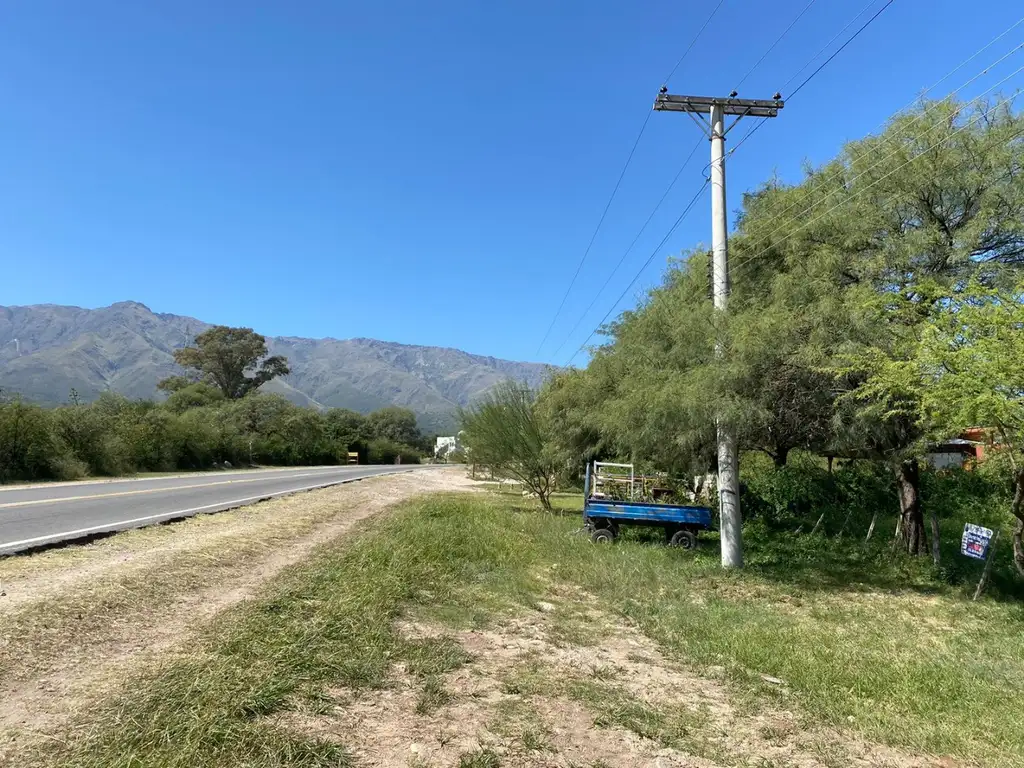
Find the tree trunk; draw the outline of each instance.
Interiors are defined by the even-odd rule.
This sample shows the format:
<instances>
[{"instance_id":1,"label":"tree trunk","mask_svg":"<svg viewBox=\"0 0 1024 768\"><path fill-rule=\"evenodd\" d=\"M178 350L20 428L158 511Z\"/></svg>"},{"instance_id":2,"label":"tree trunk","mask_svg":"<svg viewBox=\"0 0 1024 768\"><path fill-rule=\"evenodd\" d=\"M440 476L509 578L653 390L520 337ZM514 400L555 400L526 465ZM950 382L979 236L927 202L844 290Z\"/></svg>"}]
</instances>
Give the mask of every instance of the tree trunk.
<instances>
[{"instance_id":1,"label":"tree trunk","mask_svg":"<svg viewBox=\"0 0 1024 768\"><path fill-rule=\"evenodd\" d=\"M781 468L786 466L790 449L788 446L776 446L776 449L772 456L775 468Z\"/></svg>"},{"instance_id":2,"label":"tree trunk","mask_svg":"<svg viewBox=\"0 0 1024 768\"><path fill-rule=\"evenodd\" d=\"M1014 495L1011 507L1011 512L1017 518L1013 536L1013 556L1015 565L1020 575L1024 576L1024 470L1016 470L1014 477Z\"/></svg>"},{"instance_id":3,"label":"tree trunk","mask_svg":"<svg viewBox=\"0 0 1024 768\"><path fill-rule=\"evenodd\" d=\"M919 555L924 554L927 548L924 522L920 499L920 469L918 460L914 458L901 462L896 469L901 513L895 541L896 546L910 554Z\"/></svg>"},{"instance_id":4,"label":"tree trunk","mask_svg":"<svg viewBox=\"0 0 1024 768\"><path fill-rule=\"evenodd\" d=\"M537 491L537 496L545 512L552 512L553 508L550 501L551 490L547 486L542 489Z\"/></svg>"},{"instance_id":5,"label":"tree trunk","mask_svg":"<svg viewBox=\"0 0 1024 768\"><path fill-rule=\"evenodd\" d=\"M941 556L939 523L936 511L933 510L930 515L930 519L932 540L931 545L933 562L936 567L940 567L940 560Z\"/></svg>"}]
</instances>

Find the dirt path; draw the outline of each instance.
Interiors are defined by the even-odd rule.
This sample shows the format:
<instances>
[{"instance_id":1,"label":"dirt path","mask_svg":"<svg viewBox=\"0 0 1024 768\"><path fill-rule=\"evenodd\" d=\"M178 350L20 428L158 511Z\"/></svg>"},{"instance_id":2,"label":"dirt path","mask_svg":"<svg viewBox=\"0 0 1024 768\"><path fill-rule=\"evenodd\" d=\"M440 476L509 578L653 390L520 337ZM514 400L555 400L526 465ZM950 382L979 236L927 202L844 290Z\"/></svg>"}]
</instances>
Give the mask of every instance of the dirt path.
<instances>
[{"instance_id":1,"label":"dirt path","mask_svg":"<svg viewBox=\"0 0 1024 768\"><path fill-rule=\"evenodd\" d=\"M465 489L475 485L455 469L380 477L270 501L233 511L125 533L94 543L0 561L0 647L0 765L28 745L57 732L63 722L102 699L131 669L171 654L188 652L189 641L220 611L258 594L261 586L287 566L304 560L316 546L343 536L360 521L412 496L428 492Z\"/></svg>"},{"instance_id":2,"label":"dirt path","mask_svg":"<svg viewBox=\"0 0 1024 768\"><path fill-rule=\"evenodd\" d=\"M491 629L453 631L442 626L413 620L401 622L397 629L411 640L448 637L468 651L469 663L443 677L438 707L423 711L423 683L408 673L403 663L394 665L392 683L380 691L331 690L334 707L319 716L294 712L274 716L275 726L338 742L351 748L358 764L386 768L499 765L503 768L578 768L582 766L679 768L956 768L956 761L918 756L864 741L851 734L811 724L787 709L788 693L784 682L770 677L774 703L752 705L733 696L720 678L697 674L664 656L657 645L621 618L604 613L595 599L578 589L567 587L553 590L535 611L505 618Z\"/></svg>"}]
</instances>

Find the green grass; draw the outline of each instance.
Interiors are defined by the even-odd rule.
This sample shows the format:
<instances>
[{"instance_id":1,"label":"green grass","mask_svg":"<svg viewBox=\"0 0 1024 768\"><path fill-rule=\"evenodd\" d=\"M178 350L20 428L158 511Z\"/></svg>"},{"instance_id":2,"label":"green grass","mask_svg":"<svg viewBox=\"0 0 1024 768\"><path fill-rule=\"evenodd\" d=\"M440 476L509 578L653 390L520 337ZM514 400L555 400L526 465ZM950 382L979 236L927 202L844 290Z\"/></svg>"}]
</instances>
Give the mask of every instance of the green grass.
<instances>
[{"instance_id":1,"label":"green grass","mask_svg":"<svg viewBox=\"0 0 1024 768\"><path fill-rule=\"evenodd\" d=\"M850 729L868 739L931 753L950 754L988 766L1024 766L1024 707L1020 707L1024 666L1024 612L1019 605L988 600L973 604L918 563L890 559L883 548L804 537L748 538L748 568L742 572L721 572L713 544L691 555L634 537L610 547L596 547L575 533L577 518L516 510L508 497L441 496L415 502L342 546L330 545L279 579L261 600L238 607L219 619L191 656L170 662L127 687L117 707L97 713L90 727L66 735L40 761L65 766L347 766L345 746L278 729L270 716L315 705L326 688L371 689L388 686L394 665L401 662L422 688L419 703L428 712L448 701L441 676L469 660L454 641L443 637L410 641L397 634L394 620L414 610L455 628L481 626L505 611L534 610L554 584L577 584L595 596L604 612L622 615L661 645L667 655L696 666L715 666L743 706L780 705L780 687L763 682L763 673L785 680L785 706L810 719ZM639 704L601 676L566 682L568 695L602 712L607 724L626 727L664 743L693 748L694 714ZM528 694L553 684L539 660L505 679L504 692ZM553 618L564 642L588 639L569 615ZM462 755L462 766L499 766L498 754L484 750Z\"/></svg>"},{"instance_id":2,"label":"green grass","mask_svg":"<svg viewBox=\"0 0 1024 768\"><path fill-rule=\"evenodd\" d=\"M460 756L458 766L460 768L499 768L502 763L498 754L489 748L483 748L478 750L464 753Z\"/></svg>"}]
</instances>

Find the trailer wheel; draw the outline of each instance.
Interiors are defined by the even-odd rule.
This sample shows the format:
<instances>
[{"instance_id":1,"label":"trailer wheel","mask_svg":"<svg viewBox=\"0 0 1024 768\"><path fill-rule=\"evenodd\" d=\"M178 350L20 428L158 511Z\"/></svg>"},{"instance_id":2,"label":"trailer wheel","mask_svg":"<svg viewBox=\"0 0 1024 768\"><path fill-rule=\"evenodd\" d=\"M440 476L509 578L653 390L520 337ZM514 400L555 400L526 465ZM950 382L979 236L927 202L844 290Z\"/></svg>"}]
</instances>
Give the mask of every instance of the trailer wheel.
<instances>
[{"instance_id":1,"label":"trailer wheel","mask_svg":"<svg viewBox=\"0 0 1024 768\"><path fill-rule=\"evenodd\" d=\"M676 547L687 550L692 550L696 548L697 544L696 534L688 530L679 530L674 533L670 540L670 546Z\"/></svg>"},{"instance_id":2,"label":"trailer wheel","mask_svg":"<svg viewBox=\"0 0 1024 768\"><path fill-rule=\"evenodd\" d=\"M613 543L616 537L613 531L607 528L598 528L593 531L591 535L592 542L600 544L608 544Z\"/></svg>"}]
</instances>

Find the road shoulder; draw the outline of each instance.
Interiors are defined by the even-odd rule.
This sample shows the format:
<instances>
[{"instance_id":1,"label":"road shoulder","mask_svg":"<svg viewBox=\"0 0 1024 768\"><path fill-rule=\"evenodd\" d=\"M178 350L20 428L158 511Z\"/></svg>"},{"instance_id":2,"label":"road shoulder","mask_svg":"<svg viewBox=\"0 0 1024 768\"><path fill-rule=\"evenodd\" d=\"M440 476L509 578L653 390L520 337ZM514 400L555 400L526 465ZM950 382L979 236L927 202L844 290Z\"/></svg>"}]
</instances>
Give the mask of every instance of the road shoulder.
<instances>
[{"instance_id":1,"label":"road shoulder","mask_svg":"<svg viewBox=\"0 0 1024 768\"><path fill-rule=\"evenodd\" d=\"M380 476L341 486L311 491L215 515L193 518L172 524L129 531L89 544L0 560L0 623L0 733L11 734L8 742L0 741L0 762L61 727L62 723L94 705L133 669L187 651L190 641L221 611L259 594L261 586L289 566L302 561L319 545L344 537L363 520L418 494L466 487L468 483L457 470Z\"/></svg>"}]
</instances>

